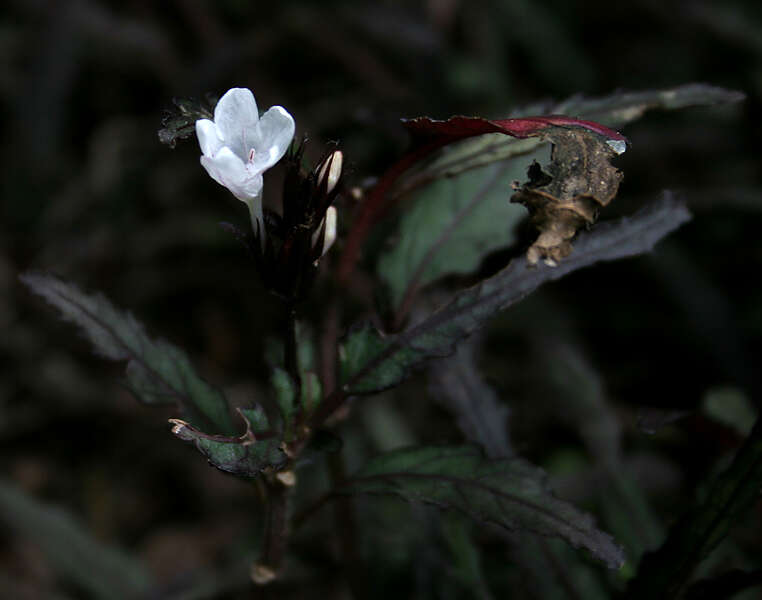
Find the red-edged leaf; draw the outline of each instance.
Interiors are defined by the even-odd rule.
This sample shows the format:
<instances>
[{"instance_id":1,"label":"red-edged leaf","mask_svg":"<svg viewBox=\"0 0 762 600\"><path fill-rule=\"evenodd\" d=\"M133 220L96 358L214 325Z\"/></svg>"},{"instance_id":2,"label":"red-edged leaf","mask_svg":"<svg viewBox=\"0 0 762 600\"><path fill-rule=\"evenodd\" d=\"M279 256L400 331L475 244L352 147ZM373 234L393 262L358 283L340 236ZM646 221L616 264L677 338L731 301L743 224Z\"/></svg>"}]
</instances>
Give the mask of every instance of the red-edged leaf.
<instances>
[{"instance_id":1,"label":"red-edged leaf","mask_svg":"<svg viewBox=\"0 0 762 600\"><path fill-rule=\"evenodd\" d=\"M454 116L446 120L437 120L425 117L403 120L403 124L417 141L438 141L442 145L473 136L491 133L502 133L513 137L524 138L539 135L548 127L579 127L599 134L612 140L627 142L627 138L620 133L596 122L578 119L562 115L546 115L529 117L491 120L478 117Z\"/></svg>"},{"instance_id":2,"label":"red-edged leaf","mask_svg":"<svg viewBox=\"0 0 762 600\"><path fill-rule=\"evenodd\" d=\"M478 117L455 116L443 121L422 117L403 121L404 125L414 137L414 147L384 174L369 194L356 218L347 240L338 271L338 277L341 282L347 282L359 256L361 246L370 228L392 205L388 193L400 176L415 164L443 146L470 137L491 133L500 133L519 138L542 135L543 131L554 127L581 128L603 136L608 139L626 144L627 140L623 135L598 123L560 115L530 117L496 120L491 120Z\"/></svg>"}]
</instances>

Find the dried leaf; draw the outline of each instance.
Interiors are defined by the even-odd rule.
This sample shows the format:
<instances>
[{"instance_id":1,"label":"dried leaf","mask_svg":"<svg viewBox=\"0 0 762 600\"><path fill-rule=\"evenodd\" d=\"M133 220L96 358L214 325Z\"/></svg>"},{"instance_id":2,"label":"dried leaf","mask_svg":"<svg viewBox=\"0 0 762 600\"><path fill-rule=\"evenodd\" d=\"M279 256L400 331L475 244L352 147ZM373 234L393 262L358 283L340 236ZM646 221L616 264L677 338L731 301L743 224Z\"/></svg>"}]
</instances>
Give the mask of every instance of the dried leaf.
<instances>
[{"instance_id":1,"label":"dried leaf","mask_svg":"<svg viewBox=\"0 0 762 600\"><path fill-rule=\"evenodd\" d=\"M590 120L578 120L577 123L589 123L597 127L620 127L641 117L645 111L655 109L673 110L694 106L709 106L737 102L745 98L743 93L703 84L687 84L673 88L630 92L625 91L598 98L587 98L577 95L557 104L541 103L514 111L515 118L478 124L466 122L458 125L463 130L469 130L477 137L454 136L446 129L452 125L443 125L440 134L426 132L431 127L439 127L438 123L448 123L425 118L412 120L409 129L418 130L431 141L413 149L385 173L368 195L348 235L338 272L339 279L345 281L352 271L359 256L362 245L371 228L402 196L400 189L404 192L440 177L445 177L501 160L534 151L542 142L540 137L512 137L499 129L506 121L505 129L540 132L541 126L553 123L532 122L532 119L546 119L550 117L528 117L533 114L554 112L556 120L563 115L577 115ZM412 169L418 167L436 150L454 142L458 143L446 146L444 154L411 174ZM511 125L510 121L523 121L523 126ZM563 122L557 120L555 124L570 125L571 119Z\"/></svg>"},{"instance_id":2,"label":"dried leaf","mask_svg":"<svg viewBox=\"0 0 762 600\"><path fill-rule=\"evenodd\" d=\"M548 172L543 171L538 163L533 163L528 172L530 181L525 184L512 196L511 201L523 204L529 211L532 224L539 230L540 235L527 251L527 260L532 266L542 259L552 267L572 252L571 240L581 228L591 225L596 221L599 209L607 205L615 197L623 174L610 164L610 160L625 149L625 143L577 128L573 129L554 128L546 131L545 136L553 145Z\"/></svg>"},{"instance_id":3,"label":"dried leaf","mask_svg":"<svg viewBox=\"0 0 762 600\"><path fill-rule=\"evenodd\" d=\"M344 281L351 272L360 249L360 245L374 220L398 197L392 197L388 194L402 174L440 148L457 141L486 134L497 133L516 138L538 137L545 131L556 127L586 130L611 140L612 144L626 145L626 138L617 132L597 123L558 115L492 120L477 117L456 116L443 121L422 117L402 122L414 138L414 147L383 175L366 199L349 235L338 271L339 280Z\"/></svg>"}]
</instances>

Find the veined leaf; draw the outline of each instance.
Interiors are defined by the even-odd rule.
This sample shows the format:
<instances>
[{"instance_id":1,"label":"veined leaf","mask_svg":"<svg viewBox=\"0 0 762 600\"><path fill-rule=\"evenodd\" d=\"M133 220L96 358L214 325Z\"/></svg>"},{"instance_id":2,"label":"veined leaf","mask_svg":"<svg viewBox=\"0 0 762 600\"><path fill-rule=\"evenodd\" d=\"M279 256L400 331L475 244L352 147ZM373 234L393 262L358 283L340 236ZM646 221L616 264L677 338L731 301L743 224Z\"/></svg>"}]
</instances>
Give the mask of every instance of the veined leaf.
<instances>
[{"instance_id":1,"label":"veined leaf","mask_svg":"<svg viewBox=\"0 0 762 600\"><path fill-rule=\"evenodd\" d=\"M208 460L210 464L220 470L240 477L253 478L266 469L278 469L287 463L288 458L281 448L281 441L269 428L269 421L260 406L252 409L239 409L239 413L246 423L246 431L240 436L210 435L200 431L188 423L179 419L169 419L173 425L172 432L183 441L192 442L195 446Z\"/></svg>"},{"instance_id":2,"label":"veined leaf","mask_svg":"<svg viewBox=\"0 0 762 600\"><path fill-rule=\"evenodd\" d=\"M510 202L525 204L540 235L526 254L532 263L542 258L556 262L571 252L571 240L580 228L594 223L599 208L608 204L616 194L623 174L611 165L610 159L625 151L626 140L614 131L604 129L605 136L592 123L571 121L569 125L559 117L549 121L541 131L544 139L551 141L553 145L547 174L535 162L544 154L537 149L529 159L508 161L470 170L453 177L437 179L414 194L409 201L410 207L400 218L400 226L393 249L383 254L379 266L379 273L389 288L397 323L409 312L416 290L444 275L473 272L489 252L514 243L513 229L526 213L506 200L513 182L525 179L527 166L531 163L530 180L511 196ZM474 122L488 124L491 128L506 121L495 122L472 118L458 117L442 122L425 121L457 131L457 123L470 133Z\"/></svg>"},{"instance_id":3,"label":"veined leaf","mask_svg":"<svg viewBox=\"0 0 762 600\"><path fill-rule=\"evenodd\" d=\"M0 482L0 521L19 536L33 543L41 549L53 570L88 593L88 597L111 600L144 598L152 584L150 576L143 566L118 550L107 546L90 536L75 519L58 507L43 504L5 482Z\"/></svg>"},{"instance_id":4,"label":"veined leaf","mask_svg":"<svg viewBox=\"0 0 762 600\"><path fill-rule=\"evenodd\" d=\"M592 517L581 512L570 504L555 497L550 491L543 471L520 459L487 460L475 446L459 447L430 447L401 449L375 458L337 489L337 493L355 493L396 495L408 500L435 505L445 509L455 509L480 522L492 524L511 530L526 530L542 535L562 538L576 547L585 548L611 568L618 568L625 562L623 553L610 536L595 528Z\"/></svg>"},{"instance_id":5,"label":"veined leaf","mask_svg":"<svg viewBox=\"0 0 762 600\"><path fill-rule=\"evenodd\" d=\"M532 160L487 165L464 173L457 177L438 179L414 194L401 218L394 246L383 254L377 270L388 287L392 304L401 314L405 314L415 292L445 274L466 274L476 270L486 254L514 243L513 227L527 215L524 209L508 201L513 181L525 178L526 168ZM530 157L540 159L540 153Z\"/></svg>"},{"instance_id":6,"label":"veined leaf","mask_svg":"<svg viewBox=\"0 0 762 600\"><path fill-rule=\"evenodd\" d=\"M405 378L410 369L419 366L428 359L450 355L455 344L481 326L497 313L523 298L545 282L557 279L577 269L596 263L636 255L650 250L661 238L689 220L690 214L685 206L667 194L663 200L643 209L635 215L612 223L599 225L594 231L580 235L573 253L558 266L552 267L542 264L528 269L526 259L516 259L494 276L457 294L452 301L418 324L397 335L386 336L367 324L350 332L340 349L341 379L344 391L350 394L369 394L394 386Z\"/></svg>"},{"instance_id":7,"label":"veined leaf","mask_svg":"<svg viewBox=\"0 0 762 600\"><path fill-rule=\"evenodd\" d=\"M655 109L674 110L695 106L708 106L738 102L745 98L744 93L703 84L688 84L672 88L631 92L619 92L598 98L573 97L561 102L527 106L514 112L512 116L517 117L540 113L562 115L572 115L614 128L619 128L642 117L646 111ZM466 139L442 149L440 153L413 172L406 174L399 189L406 190L440 177L452 176L463 171L531 152L546 142L540 138L521 139L509 137L501 133L489 133L478 137Z\"/></svg>"},{"instance_id":8,"label":"veined leaf","mask_svg":"<svg viewBox=\"0 0 762 600\"><path fill-rule=\"evenodd\" d=\"M736 102L745 99L744 93L700 84L690 84L674 88L637 92L619 92L606 97L589 99L577 96L559 104L546 103L536 104L514 112L511 119L493 121L477 118L478 130L470 126L468 117L457 117L440 123L426 118L412 120L414 130L429 129L430 122L441 130L426 133L440 133L407 154L384 174L369 194L348 235L337 275L344 282L352 272L359 256L361 247L372 225L402 197L412 190L441 177L455 175L469 169L533 151L546 142L541 136L542 130L554 125L573 126L571 116L582 117L575 122L577 126L601 133L606 130L600 126L619 127L640 117L648 109L676 109L691 106L702 106ZM452 121L456 123L457 136L449 127ZM544 117L528 117L537 113L548 115ZM433 156L437 149L441 154ZM507 128L500 125L508 122ZM622 142L615 137L614 142Z\"/></svg>"},{"instance_id":9,"label":"veined leaf","mask_svg":"<svg viewBox=\"0 0 762 600\"><path fill-rule=\"evenodd\" d=\"M481 117L454 116L444 120L439 120L423 117L403 121L404 125L417 141L437 140L442 143L490 133L500 133L517 138L525 138L540 135L546 131L557 127L583 129L616 141L627 142L622 134L596 122L560 115L544 115L542 116L530 116L502 119L486 119Z\"/></svg>"},{"instance_id":10,"label":"veined leaf","mask_svg":"<svg viewBox=\"0 0 762 600\"><path fill-rule=\"evenodd\" d=\"M398 311L398 320L405 315L416 290L446 274L464 274L474 271L489 252L513 244L512 228L525 216L524 211L505 202L511 182L524 179L526 166L535 160L542 163L548 148L544 137L511 137L502 133L486 133L446 146L438 155L402 177L393 195L409 194L392 250L384 252L377 269L388 286L392 304ZM690 106L733 102L744 98L741 93L699 84L691 84L671 89L617 93L606 97L589 99L574 97L559 104L528 107L516 115L542 111L590 118L610 126L621 126L640 117L649 108L675 109ZM543 131L570 126L577 132L600 133L605 130L581 128L577 123L598 125L588 121L564 121L559 117L546 123L535 118L489 121L482 119L456 117L445 121L415 119L406 124L416 132L420 128L430 135L455 136L459 134L494 130L498 124L518 123L524 127L512 132L522 134L528 126L547 125ZM501 168L494 163L523 155L523 160L510 162ZM607 131L607 135L614 136L617 132ZM575 147L574 156L582 154ZM563 215L570 214L565 205ZM610 199L601 196L604 204Z\"/></svg>"},{"instance_id":11,"label":"veined leaf","mask_svg":"<svg viewBox=\"0 0 762 600\"><path fill-rule=\"evenodd\" d=\"M143 327L130 313L119 310L101 294L86 295L75 285L46 274L26 273L19 278L33 291L60 310L63 318L78 325L93 345L96 352L108 359L128 362L126 372L126 384L139 400L148 404L177 402L189 422L200 429L217 433L232 433L232 425L227 402L222 392L202 379L194 370L187 355L180 349L162 340L150 339Z\"/></svg>"},{"instance_id":12,"label":"veined leaf","mask_svg":"<svg viewBox=\"0 0 762 600\"><path fill-rule=\"evenodd\" d=\"M672 110L700 106L711 106L739 102L745 99L745 93L700 83L691 83L669 88L640 91L621 91L599 98L587 98L580 96L574 96L556 105L553 111L559 114L576 115L599 122L610 127L619 127L641 117L646 111L655 109Z\"/></svg>"}]
</instances>

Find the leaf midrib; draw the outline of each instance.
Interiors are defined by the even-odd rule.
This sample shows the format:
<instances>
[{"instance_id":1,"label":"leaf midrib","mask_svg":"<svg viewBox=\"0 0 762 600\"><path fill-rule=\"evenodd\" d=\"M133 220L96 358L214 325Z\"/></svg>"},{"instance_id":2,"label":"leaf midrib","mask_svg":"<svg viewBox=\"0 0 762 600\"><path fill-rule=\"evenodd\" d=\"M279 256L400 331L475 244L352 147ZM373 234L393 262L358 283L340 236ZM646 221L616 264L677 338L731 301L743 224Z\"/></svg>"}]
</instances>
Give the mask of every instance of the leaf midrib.
<instances>
[{"instance_id":1,"label":"leaf midrib","mask_svg":"<svg viewBox=\"0 0 762 600\"><path fill-rule=\"evenodd\" d=\"M344 487L351 487L352 483L377 481L386 482L391 479L424 479L445 481L456 486L472 486L495 496L506 502L518 505L541 514L548 519L576 532L581 536L592 543L586 547L591 548L594 544L602 542L594 532L589 532L563 519L548 509L531 501L498 489L474 479L468 479L449 475L403 472L393 472L376 475L354 477L347 481ZM372 492L361 492L371 495L405 495L400 492L390 491L376 491ZM437 506L448 507L453 507L453 505L427 498L420 500ZM487 518L483 519L510 529L507 525L494 518ZM550 499L561 502L565 502L549 493ZM601 537L608 535L600 532ZM569 504L574 511L578 510ZM609 543L613 544L613 542L605 540Z\"/></svg>"}]
</instances>

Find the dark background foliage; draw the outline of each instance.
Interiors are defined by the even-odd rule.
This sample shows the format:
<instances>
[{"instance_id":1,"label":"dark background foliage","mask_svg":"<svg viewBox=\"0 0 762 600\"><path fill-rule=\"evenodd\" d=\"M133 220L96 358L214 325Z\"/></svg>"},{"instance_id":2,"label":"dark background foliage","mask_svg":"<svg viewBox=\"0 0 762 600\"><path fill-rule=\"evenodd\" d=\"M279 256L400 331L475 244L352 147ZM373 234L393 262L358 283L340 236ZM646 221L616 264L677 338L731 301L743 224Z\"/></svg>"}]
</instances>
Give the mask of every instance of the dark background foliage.
<instances>
[{"instance_id":1,"label":"dark background foliage","mask_svg":"<svg viewBox=\"0 0 762 600\"><path fill-rule=\"evenodd\" d=\"M246 594L246 574L235 558L249 556L262 522L252 487L216 472L167 431L172 410L141 408L116 382L120 369L99 359L16 281L19 273L31 268L48 270L104 294L141 317L151 332L188 349L200 371L236 397L262 394L268 364L261 358L277 328L277 304L258 284L253 267L234 240L215 224L221 220L246 224L245 208L200 169L195 139L168 150L155 134L173 96L202 98L238 85L253 88L261 110L280 103L295 116L298 134L309 133L311 158L319 156L325 141L339 140L347 161L350 186L377 175L406 148L400 117L464 114L502 118L518 107L543 100L672 86L697 80L745 92L747 99L731 106L650 113L625 130L633 145L617 164L626 174L618 197L601 218L630 213L666 188L680 192L696 218L647 257L597 266L550 285L497 319L485 334L478 363L503 402L511 406L510 435L518 452L550 471L561 496L588 502L594 479L569 377L554 385L555 352L563 345L600 385L606 406L623 432L628 467L649 498L659 527L666 527L735 447L758 407L762 304L758 273L762 263L762 171L758 141L762 135L762 11L757 2L659 1L569 3L558 0L438 0L394 2L94 1L10 0L0 12L0 108L2 116L0 238L0 458L3 480L72 513L96 539L140 557L159 584L158 598L202 584L214 587L224 572L224 595ZM458 440L450 417L425 397L425 376L389 395L364 400L343 430L350 458L408 443ZM429 513L392 505L364 540L366 554L379 562L368 584L416 591L422 597L452 597L434 574L445 559L435 551L421 552L400 530L415 521L425 536ZM36 543L1 528L0 575L18 598L88 597ZM295 543L299 566L283 593L341 594L336 559L321 556L330 542L309 534ZM711 568L759 568L760 505L756 505ZM485 559L485 570L498 589L512 585L510 559L501 549ZM267 174L266 202L278 202L278 171ZM331 512L323 512L318 532L329 536ZM377 537L388 545L382 558L371 555ZM350 213L354 201L344 199L340 220ZM659 431L649 436L637 424L639 419ZM321 277L330 282L331 262L325 263ZM18 518L5 509L4 522ZM319 311L319 295L308 311Z\"/></svg>"}]
</instances>

